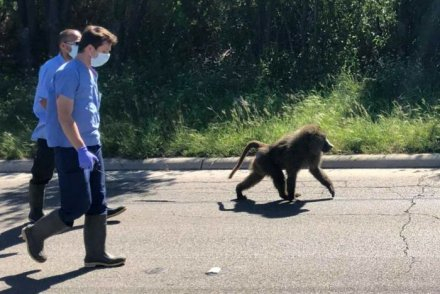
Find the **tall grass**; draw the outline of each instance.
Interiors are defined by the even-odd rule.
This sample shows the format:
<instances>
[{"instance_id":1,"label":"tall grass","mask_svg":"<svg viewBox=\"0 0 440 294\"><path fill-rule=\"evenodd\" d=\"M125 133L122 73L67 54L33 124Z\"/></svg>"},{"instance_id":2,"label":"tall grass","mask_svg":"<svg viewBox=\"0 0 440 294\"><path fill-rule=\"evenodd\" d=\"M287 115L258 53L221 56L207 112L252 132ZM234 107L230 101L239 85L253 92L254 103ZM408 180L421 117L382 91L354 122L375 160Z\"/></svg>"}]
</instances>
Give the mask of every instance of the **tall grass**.
<instances>
[{"instance_id":1,"label":"tall grass","mask_svg":"<svg viewBox=\"0 0 440 294\"><path fill-rule=\"evenodd\" d=\"M231 156L240 154L247 141L254 139L266 142L272 142L288 132L293 131L302 125L310 123L318 124L327 132L328 136L335 146L333 153L340 154L369 153L402 153L435 152L440 151L440 147L438 143L440 136L438 106L428 106L422 102L417 105L400 105L394 102L389 113L372 114L361 104L364 87L364 82L355 80L352 76L343 74L331 90L327 94L311 93L306 93L291 95L278 113L274 113L267 109L259 110L251 104L247 103L245 98L236 103L230 114L228 119L214 123L210 127L203 130L188 129L184 125L178 128L167 152L168 155L198 156Z\"/></svg>"},{"instance_id":2,"label":"tall grass","mask_svg":"<svg viewBox=\"0 0 440 294\"><path fill-rule=\"evenodd\" d=\"M333 153L338 154L375 153L407 153L440 152L440 126L440 105L421 101L410 104L404 101L391 102L382 110L377 110L377 103L371 103L372 95L368 90L365 80L359 79L349 74L341 74L330 89L321 92L315 91L292 93L271 92L268 87L262 87L234 99L229 92L223 91L228 97L211 97L214 93L207 93L206 101L193 106L176 100L171 108L165 104L163 109L154 105L128 105L135 95L145 95L143 91L134 87L140 82L129 79L131 92L124 93L127 98L122 101L119 96L102 102L106 105L102 112L102 130L104 150L107 157L141 158L169 156L238 156L249 140L258 140L269 143L305 124L314 123L321 126L335 146ZM32 116L31 109L34 84L27 80L7 93L7 100L0 102L0 158L16 158L31 157L32 147L29 137L36 122ZM169 101L174 92L167 93ZM196 115L203 108L203 114ZM138 103L144 101L138 97Z\"/></svg>"}]
</instances>

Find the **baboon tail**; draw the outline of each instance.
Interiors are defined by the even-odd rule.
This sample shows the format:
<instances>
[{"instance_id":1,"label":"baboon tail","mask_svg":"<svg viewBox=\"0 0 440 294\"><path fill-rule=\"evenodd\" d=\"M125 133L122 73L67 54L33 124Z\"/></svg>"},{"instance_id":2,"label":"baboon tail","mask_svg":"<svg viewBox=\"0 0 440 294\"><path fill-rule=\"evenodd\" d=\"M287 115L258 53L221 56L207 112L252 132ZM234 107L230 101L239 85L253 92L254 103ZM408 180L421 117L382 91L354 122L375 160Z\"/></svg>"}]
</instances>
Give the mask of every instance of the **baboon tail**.
<instances>
[{"instance_id":1,"label":"baboon tail","mask_svg":"<svg viewBox=\"0 0 440 294\"><path fill-rule=\"evenodd\" d=\"M244 159L251 148L259 148L265 146L267 146L267 144L257 141L250 141L246 146L241 155L238 162L231 172L228 178L232 178L235 173L240 167Z\"/></svg>"}]
</instances>

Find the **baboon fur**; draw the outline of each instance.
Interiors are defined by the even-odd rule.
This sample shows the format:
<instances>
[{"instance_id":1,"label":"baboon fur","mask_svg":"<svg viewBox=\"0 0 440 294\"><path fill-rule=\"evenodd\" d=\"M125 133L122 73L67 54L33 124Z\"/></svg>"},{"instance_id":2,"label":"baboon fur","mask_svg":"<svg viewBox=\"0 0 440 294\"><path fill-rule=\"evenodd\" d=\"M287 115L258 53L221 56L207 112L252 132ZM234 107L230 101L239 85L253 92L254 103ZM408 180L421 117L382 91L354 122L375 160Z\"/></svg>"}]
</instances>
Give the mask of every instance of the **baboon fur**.
<instances>
[{"instance_id":1,"label":"baboon fur","mask_svg":"<svg viewBox=\"0 0 440 294\"><path fill-rule=\"evenodd\" d=\"M320 130L319 126L312 124L302 127L292 134L283 137L275 143L270 145L257 141L252 141L247 144L237 164L229 175L230 179L240 167L245 157L251 148L257 148L257 153L251 164L251 173L241 182L236 187L237 200L241 200L248 199L243 195L243 191L250 188L258 183L267 175L271 177L280 197L283 199L291 201L300 194L295 194L295 190L297 174L301 168L308 168L311 174L323 185L328 189L333 198L335 193L332 182L321 168L321 157L323 153L331 150L333 146L328 140L324 132ZM287 195L286 192L286 179L283 170L286 170L287 176Z\"/></svg>"}]
</instances>

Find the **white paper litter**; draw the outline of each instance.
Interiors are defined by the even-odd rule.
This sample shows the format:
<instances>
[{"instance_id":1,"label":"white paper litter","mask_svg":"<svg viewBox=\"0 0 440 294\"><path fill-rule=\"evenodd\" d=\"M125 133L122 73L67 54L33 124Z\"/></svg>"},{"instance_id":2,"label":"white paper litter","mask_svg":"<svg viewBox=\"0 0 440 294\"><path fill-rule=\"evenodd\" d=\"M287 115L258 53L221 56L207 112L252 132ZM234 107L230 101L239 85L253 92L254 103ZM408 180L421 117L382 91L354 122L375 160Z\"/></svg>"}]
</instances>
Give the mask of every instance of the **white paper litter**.
<instances>
[{"instance_id":1,"label":"white paper litter","mask_svg":"<svg viewBox=\"0 0 440 294\"><path fill-rule=\"evenodd\" d=\"M214 275L218 274L221 270L221 268L219 267L215 267L211 268L208 272L205 273L208 275Z\"/></svg>"}]
</instances>

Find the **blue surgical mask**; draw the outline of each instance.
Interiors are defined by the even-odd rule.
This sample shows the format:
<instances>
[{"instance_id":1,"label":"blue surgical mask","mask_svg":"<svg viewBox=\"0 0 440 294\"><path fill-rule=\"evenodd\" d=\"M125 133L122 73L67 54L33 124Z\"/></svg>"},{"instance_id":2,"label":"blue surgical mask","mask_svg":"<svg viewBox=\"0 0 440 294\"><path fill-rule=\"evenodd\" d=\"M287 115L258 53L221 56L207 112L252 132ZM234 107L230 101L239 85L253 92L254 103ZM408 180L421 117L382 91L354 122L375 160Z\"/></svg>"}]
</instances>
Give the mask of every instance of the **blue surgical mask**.
<instances>
[{"instance_id":1,"label":"blue surgical mask","mask_svg":"<svg viewBox=\"0 0 440 294\"><path fill-rule=\"evenodd\" d=\"M75 58L77 56L78 50L78 45L71 45L71 50L68 54L73 58Z\"/></svg>"},{"instance_id":2,"label":"blue surgical mask","mask_svg":"<svg viewBox=\"0 0 440 294\"><path fill-rule=\"evenodd\" d=\"M110 53L104 53L98 52L98 53L97 57L92 57L91 62L91 66L94 67L98 67L103 65L108 61L110 57Z\"/></svg>"}]
</instances>

